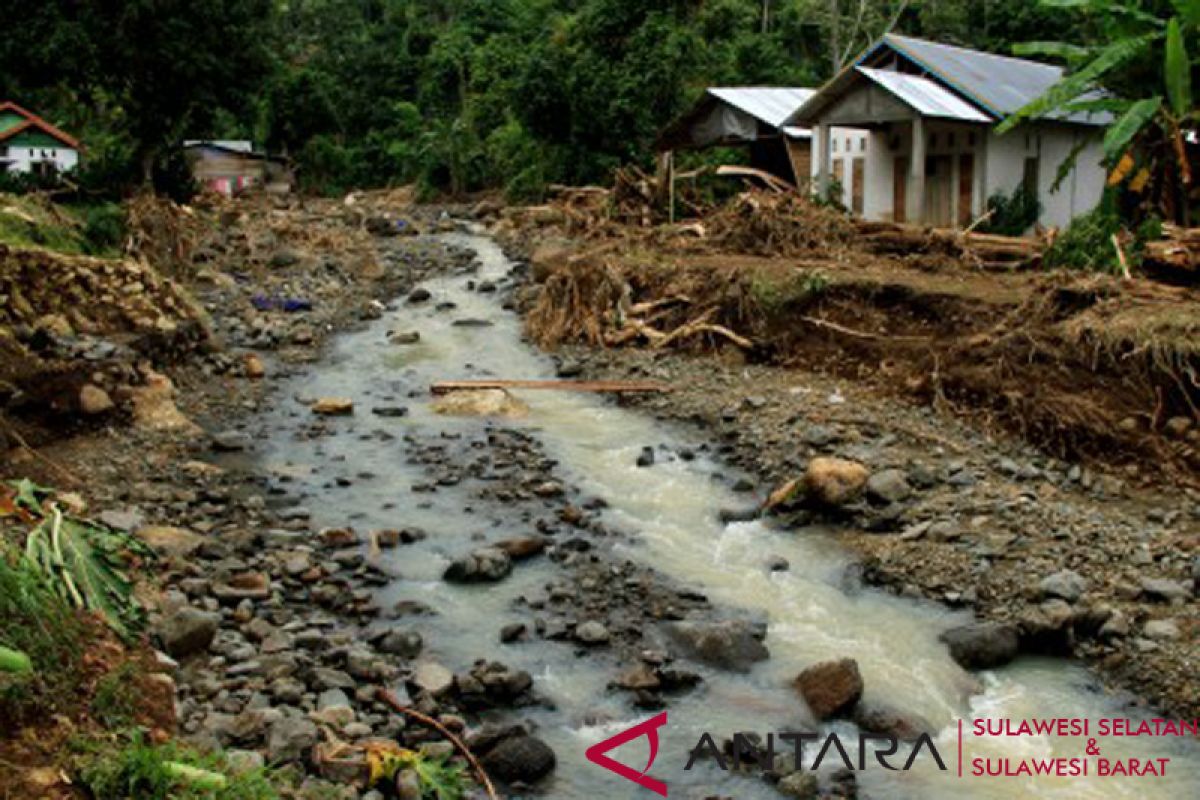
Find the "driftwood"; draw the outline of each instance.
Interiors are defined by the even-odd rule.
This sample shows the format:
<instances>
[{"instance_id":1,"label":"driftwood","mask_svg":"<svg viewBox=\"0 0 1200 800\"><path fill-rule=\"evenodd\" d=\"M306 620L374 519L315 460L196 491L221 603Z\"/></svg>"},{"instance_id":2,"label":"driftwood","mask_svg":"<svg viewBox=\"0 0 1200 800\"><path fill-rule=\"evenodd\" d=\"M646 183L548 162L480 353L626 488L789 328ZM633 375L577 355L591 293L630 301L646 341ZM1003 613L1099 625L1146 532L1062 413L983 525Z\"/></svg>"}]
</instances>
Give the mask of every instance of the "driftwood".
<instances>
[{"instance_id":1,"label":"driftwood","mask_svg":"<svg viewBox=\"0 0 1200 800\"><path fill-rule=\"evenodd\" d=\"M486 771L468 747L453 733L437 720L402 704L392 692L381 687L376 690L376 699L388 706L398 713L416 720L435 729L445 737L464 757L474 770L490 800L498 800L497 793Z\"/></svg>"},{"instance_id":2,"label":"driftwood","mask_svg":"<svg viewBox=\"0 0 1200 800\"><path fill-rule=\"evenodd\" d=\"M431 392L436 395L442 395L457 391L471 391L514 388L538 390L560 390L597 393L663 393L671 391L671 387L660 383L648 381L594 381L497 379L487 380L442 381L431 385Z\"/></svg>"},{"instance_id":3,"label":"driftwood","mask_svg":"<svg viewBox=\"0 0 1200 800\"><path fill-rule=\"evenodd\" d=\"M1164 228L1164 238L1147 244L1145 250L1145 262L1148 267L1180 277L1195 280L1200 277L1200 228L1183 228L1167 224Z\"/></svg>"},{"instance_id":4,"label":"driftwood","mask_svg":"<svg viewBox=\"0 0 1200 800\"><path fill-rule=\"evenodd\" d=\"M853 224L860 235L859 241L871 252L890 255L904 255L941 253L960 258L966 258L986 266L1032 266L1038 263L1046 244L1042 239L929 228L914 225L856 220Z\"/></svg>"}]
</instances>

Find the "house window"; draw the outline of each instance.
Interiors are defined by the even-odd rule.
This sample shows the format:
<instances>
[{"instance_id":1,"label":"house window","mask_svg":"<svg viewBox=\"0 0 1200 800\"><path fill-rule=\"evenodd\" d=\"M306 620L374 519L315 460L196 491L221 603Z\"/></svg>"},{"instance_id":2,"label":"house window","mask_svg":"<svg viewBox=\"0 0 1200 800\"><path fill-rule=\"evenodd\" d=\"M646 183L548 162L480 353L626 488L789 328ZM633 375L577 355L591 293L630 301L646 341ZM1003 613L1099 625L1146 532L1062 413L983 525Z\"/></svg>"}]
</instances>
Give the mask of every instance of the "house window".
<instances>
[{"instance_id":1,"label":"house window","mask_svg":"<svg viewBox=\"0 0 1200 800\"><path fill-rule=\"evenodd\" d=\"M864 135L864 137L860 138L860 152L865 152L867 145L867 139Z\"/></svg>"},{"instance_id":2,"label":"house window","mask_svg":"<svg viewBox=\"0 0 1200 800\"><path fill-rule=\"evenodd\" d=\"M832 138L831 142L832 146L832 152L838 152L838 141L836 138Z\"/></svg>"}]
</instances>

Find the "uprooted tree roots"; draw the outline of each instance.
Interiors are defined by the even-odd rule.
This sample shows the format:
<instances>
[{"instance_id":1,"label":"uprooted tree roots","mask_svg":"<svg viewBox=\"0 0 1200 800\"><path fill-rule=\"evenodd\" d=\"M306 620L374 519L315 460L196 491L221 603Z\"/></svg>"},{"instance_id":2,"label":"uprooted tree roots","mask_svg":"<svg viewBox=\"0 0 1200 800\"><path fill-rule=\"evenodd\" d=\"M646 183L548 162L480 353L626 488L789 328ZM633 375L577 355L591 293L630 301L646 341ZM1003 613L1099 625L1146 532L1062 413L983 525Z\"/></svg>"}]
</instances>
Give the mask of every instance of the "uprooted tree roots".
<instances>
[{"instance_id":1,"label":"uprooted tree roots","mask_svg":"<svg viewBox=\"0 0 1200 800\"><path fill-rule=\"evenodd\" d=\"M1036 284L1023 303L1003 304L848 278L832 281L820 272L768 261L754 268L635 261L599 256L568 262L548 274L527 317L528 334L544 348L571 342L595 345L705 350L734 345L756 360L817 368L857 377L880 376L879 385L929 400L969 408L1061 455L1120 461L1125 454L1192 483L1200 467L1200 449L1194 437L1161 435L1173 419L1200 425L1200 322L1193 313L1195 301L1176 288L1147 286L1134 290L1111 279L1050 276Z\"/></svg>"}]
</instances>

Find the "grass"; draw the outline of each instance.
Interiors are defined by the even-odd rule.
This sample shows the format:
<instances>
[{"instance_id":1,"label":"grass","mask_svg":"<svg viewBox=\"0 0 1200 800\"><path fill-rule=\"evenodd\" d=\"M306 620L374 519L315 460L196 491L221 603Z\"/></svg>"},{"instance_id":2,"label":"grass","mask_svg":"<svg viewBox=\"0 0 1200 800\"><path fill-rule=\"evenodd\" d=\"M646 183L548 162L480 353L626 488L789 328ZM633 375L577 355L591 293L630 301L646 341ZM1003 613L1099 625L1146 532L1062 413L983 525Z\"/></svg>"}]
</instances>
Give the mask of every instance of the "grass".
<instances>
[{"instance_id":1,"label":"grass","mask_svg":"<svg viewBox=\"0 0 1200 800\"><path fill-rule=\"evenodd\" d=\"M105 256L118 255L125 231L124 212L119 205L111 203L70 207L58 205L39 197L8 194L0 194L0 243L22 247L38 247L66 254Z\"/></svg>"},{"instance_id":2,"label":"grass","mask_svg":"<svg viewBox=\"0 0 1200 800\"><path fill-rule=\"evenodd\" d=\"M235 772L223 754L202 754L174 743L154 744L147 741L142 733L135 731L106 738L81 739L74 742L79 782L95 797L104 800L277 800L282 796L277 785L285 781L284 777L265 769Z\"/></svg>"},{"instance_id":3,"label":"grass","mask_svg":"<svg viewBox=\"0 0 1200 800\"><path fill-rule=\"evenodd\" d=\"M99 723L109 729L117 729L128 726L134 722L136 716L138 701L136 684L137 674L137 665L131 659L123 662L103 676L96 684L91 703L91 712L94 719Z\"/></svg>"},{"instance_id":4,"label":"grass","mask_svg":"<svg viewBox=\"0 0 1200 800\"><path fill-rule=\"evenodd\" d=\"M27 654L32 662L32 673L15 676L0 676L0 721L10 723L32 714L43 714L56 712L80 693L82 677L81 663L86 635L84 622L37 574L0 549L0 644Z\"/></svg>"}]
</instances>

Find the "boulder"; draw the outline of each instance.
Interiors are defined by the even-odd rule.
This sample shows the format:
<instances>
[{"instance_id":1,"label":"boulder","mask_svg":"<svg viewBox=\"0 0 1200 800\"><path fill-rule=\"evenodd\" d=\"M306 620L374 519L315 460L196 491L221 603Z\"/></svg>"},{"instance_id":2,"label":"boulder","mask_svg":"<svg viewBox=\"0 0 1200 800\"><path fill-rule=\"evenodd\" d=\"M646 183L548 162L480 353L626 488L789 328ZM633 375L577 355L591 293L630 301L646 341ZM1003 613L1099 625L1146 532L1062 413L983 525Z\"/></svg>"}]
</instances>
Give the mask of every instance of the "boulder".
<instances>
[{"instance_id":1,"label":"boulder","mask_svg":"<svg viewBox=\"0 0 1200 800\"><path fill-rule=\"evenodd\" d=\"M1141 592L1144 597L1151 601L1169 603L1186 599L1190 593L1187 587L1181 582L1163 578L1143 578L1140 583Z\"/></svg>"},{"instance_id":2,"label":"boulder","mask_svg":"<svg viewBox=\"0 0 1200 800\"><path fill-rule=\"evenodd\" d=\"M914 741L923 734L936 732L935 728L926 720L919 716L909 714L885 704L860 702L855 708L852 719L863 732L876 734L893 736L901 741Z\"/></svg>"},{"instance_id":3,"label":"boulder","mask_svg":"<svg viewBox=\"0 0 1200 800\"><path fill-rule=\"evenodd\" d=\"M353 401L349 398L337 397L327 397L316 400L311 406L311 410L314 414L329 416L338 416L349 415L353 413L354 407Z\"/></svg>"},{"instance_id":4,"label":"boulder","mask_svg":"<svg viewBox=\"0 0 1200 800\"><path fill-rule=\"evenodd\" d=\"M793 684L817 719L822 720L846 714L861 700L864 685L856 660L849 658L818 663L806 669L797 676Z\"/></svg>"},{"instance_id":5,"label":"boulder","mask_svg":"<svg viewBox=\"0 0 1200 800\"><path fill-rule=\"evenodd\" d=\"M704 664L733 671L748 671L753 663L767 659L770 653L761 640L760 632L750 623L739 620L728 620L716 622L686 621L669 623L664 627L668 637L683 656Z\"/></svg>"},{"instance_id":6,"label":"boulder","mask_svg":"<svg viewBox=\"0 0 1200 800\"><path fill-rule=\"evenodd\" d=\"M592 620L581 623L575 629L575 639L583 644L594 645L604 644L610 640L610 634L606 626L597 621Z\"/></svg>"},{"instance_id":7,"label":"boulder","mask_svg":"<svg viewBox=\"0 0 1200 800\"><path fill-rule=\"evenodd\" d=\"M311 720L297 716L287 716L273 724L267 737L267 760L274 765L301 759L318 742L318 728Z\"/></svg>"},{"instance_id":8,"label":"boulder","mask_svg":"<svg viewBox=\"0 0 1200 800\"><path fill-rule=\"evenodd\" d=\"M547 543L547 539L534 535L509 538L496 543L496 547L502 550L515 560L524 560L538 555L544 551Z\"/></svg>"},{"instance_id":9,"label":"boulder","mask_svg":"<svg viewBox=\"0 0 1200 800\"><path fill-rule=\"evenodd\" d=\"M941 634L939 639L947 645L951 656L958 664L966 669L988 669L1001 666L1010 662L1017 656L1020 647L1018 632L1014 626L991 622L968 624L949 629Z\"/></svg>"},{"instance_id":10,"label":"boulder","mask_svg":"<svg viewBox=\"0 0 1200 800\"><path fill-rule=\"evenodd\" d=\"M186 558L195 554L206 541L205 537L187 529L173 526L143 526L137 530L136 536L158 554L164 556L182 558Z\"/></svg>"},{"instance_id":11,"label":"boulder","mask_svg":"<svg viewBox=\"0 0 1200 800\"><path fill-rule=\"evenodd\" d=\"M1065 569L1045 577L1039 584L1039 590L1043 597L1056 597L1071 603L1077 602L1087 590L1088 586L1087 580L1073 570Z\"/></svg>"},{"instance_id":12,"label":"boulder","mask_svg":"<svg viewBox=\"0 0 1200 800\"><path fill-rule=\"evenodd\" d=\"M853 501L861 494L867 482L869 475L867 468L860 463L844 459L825 457L816 457L809 462L802 483L805 497L810 503L833 507L841 506Z\"/></svg>"},{"instance_id":13,"label":"boulder","mask_svg":"<svg viewBox=\"0 0 1200 800\"><path fill-rule=\"evenodd\" d=\"M244 372L245 377L254 380L262 379L266 374L266 368L261 358L257 354L250 353L245 356L243 364Z\"/></svg>"},{"instance_id":14,"label":"boulder","mask_svg":"<svg viewBox=\"0 0 1200 800\"><path fill-rule=\"evenodd\" d=\"M81 413L91 416L101 415L107 413L115 408L115 404L109 394L101 388L91 384L85 384L79 391L79 408Z\"/></svg>"},{"instance_id":15,"label":"boulder","mask_svg":"<svg viewBox=\"0 0 1200 800\"><path fill-rule=\"evenodd\" d=\"M512 571L512 561L508 553L498 548L486 547L475 550L468 555L455 560L448 566L443 575L444 580L455 583L470 583L497 582L508 576Z\"/></svg>"},{"instance_id":16,"label":"boulder","mask_svg":"<svg viewBox=\"0 0 1200 800\"><path fill-rule=\"evenodd\" d=\"M912 489L903 470L897 469L887 469L871 475L866 484L865 488L868 499L873 502L885 505L904 501L912 495Z\"/></svg>"},{"instance_id":17,"label":"boulder","mask_svg":"<svg viewBox=\"0 0 1200 800\"><path fill-rule=\"evenodd\" d=\"M819 796L818 779L813 773L804 771L797 771L783 777L777 784L777 789L783 796L797 800L815 800Z\"/></svg>"},{"instance_id":18,"label":"boulder","mask_svg":"<svg viewBox=\"0 0 1200 800\"><path fill-rule=\"evenodd\" d=\"M185 606L166 617L158 627L158 633L166 652L174 658L184 658L207 650L216 635L221 618L219 614L205 611L189 606Z\"/></svg>"},{"instance_id":19,"label":"boulder","mask_svg":"<svg viewBox=\"0 0 1200 800\"><path fill-rule=\"evenodd\" d=\"M449 392L439 396L433 402L432 407L435 413L451 416L495 416L511 418L522 417L528 413L528 407L505 390L501 389L475 389Z\"/></svg>"},{"instance_id":20,"label":"boulder","mask_svg":"<svg viewBox=\"0 0 1200 800\"><path fill-rule=\"evenodd\" d=\"M409 683L418 690L426 692L435 698L444 696L454 688L455 682L453 673L446 667L436 662L428 661L422 661L416 665Z\"/></svg>"},{"instance_id":21,"label":"boulder","mask_svg":"<svg viewBox=\"0 0 1200 800\"><path fill-rule=\"evenodd\" d=\"M554 751L542 740L533 736L523 735L509 738L502 741L488 752L482 759L482 764L491 775L508 784L520 783L533 784L550 774L556 766L556 757Z\"/></svg>"}]
</instances>

